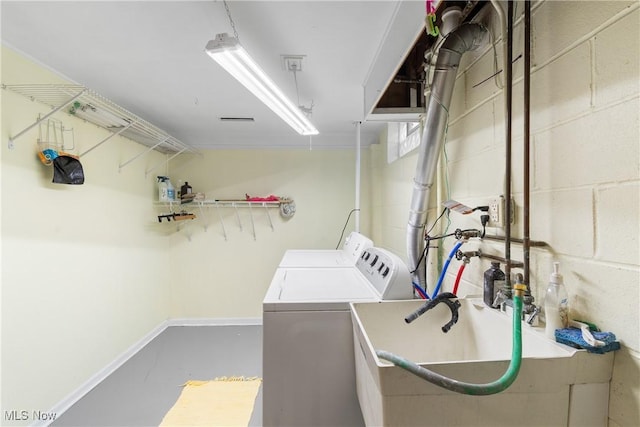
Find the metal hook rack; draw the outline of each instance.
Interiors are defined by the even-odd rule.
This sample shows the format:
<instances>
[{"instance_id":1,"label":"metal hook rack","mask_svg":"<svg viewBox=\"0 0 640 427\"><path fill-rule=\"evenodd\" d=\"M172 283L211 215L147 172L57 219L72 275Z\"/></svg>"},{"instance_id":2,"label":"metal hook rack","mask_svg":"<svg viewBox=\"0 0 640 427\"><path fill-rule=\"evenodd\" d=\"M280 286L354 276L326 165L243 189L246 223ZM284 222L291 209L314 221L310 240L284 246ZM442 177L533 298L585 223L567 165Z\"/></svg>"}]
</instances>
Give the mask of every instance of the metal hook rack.
<instances>
[{"instance_id":1,"label":"metal hook rack","mask_svg":"<svg viewBox=\"0 0 640 427\"><path fill-rule=\"evenodd\" d=\"M39 117L35 122L16 134L11 136L8 141L8 146L12 150L15 141L36 126L48 119L54 114L63 110L70 114L107 130L112 133L90 148L81 153L79 157L84 156L114 137L120 135L149 148L119 165L120 170L137 159L154 150L164 154L173 154L173 156L148 170L144 174L149 173L178 155L186 152L196 154L196 150L143 119L84 86L71 84L26 84L12 85L2 84L2 88L11 91L48 106L53 109L47 114Z\"/></svg>"},{"instance_id":2,"label":"metal hook rack","mask_svg":"<svg viewBox=\"0 0 640 427\"><path fill-rule=\"evenodd\" d=\"M205 213L205 209L210 207L216 209L220 223L223 236L226 242L228 239L227 229L220 209L233 207L238 227L241 232L245 230L239 214L239 208L248 208L251 226L251 233L255 241L257 237L253 207L264 208L271 230L276 231L268 208L278 208L284 203L290 203L293 201L285 198L278 201L258 201L236 200L206 200L194 201L186 205L182 205L180 201L162 202L155 202L156 206L164 206L169 208L170 212L174 213L174 207L179 207L183 208L187 206L197 207L203 220L203 226L205 233L208 229L210 219L209 215Z\"/></svg>"}]
</instances>

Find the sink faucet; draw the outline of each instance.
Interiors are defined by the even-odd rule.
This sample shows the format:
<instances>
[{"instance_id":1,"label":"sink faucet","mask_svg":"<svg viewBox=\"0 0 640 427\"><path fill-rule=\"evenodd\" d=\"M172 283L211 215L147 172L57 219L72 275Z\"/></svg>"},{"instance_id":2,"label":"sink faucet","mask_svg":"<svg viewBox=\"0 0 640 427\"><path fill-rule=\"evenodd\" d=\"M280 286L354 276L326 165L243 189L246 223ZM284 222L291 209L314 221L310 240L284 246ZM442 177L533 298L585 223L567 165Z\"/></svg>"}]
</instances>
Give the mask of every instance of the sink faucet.
<instances>
[{"instance_id":1,"label":"sink faucet","mask_svg":"<svg viewBox=\"0 0 640 427\"><path fill-rule=\"evenodd\" d=\"M538 325L540 309L534 303L534 298L531 294L530 290L528 289L523 297L523 318L529 325L534 326ZM495 308L501 308L502 304L511 305L512 289L508 286L505 287L500 289L499 290L492 305ZM516 284L524 284L523 275L519 272L515 277Z\"/></svg>"},{"instance_id":2,"label":"sink faucet","mask_svg":"<svg viewBox=\"0 0 640 427\"><path fill-rule=\"evenodd\" d=\"M538 315L540 311L539 307L534 304L534 298L531 294L529 290L527 290L523 298L523 316L526 322L531 326L538 326Z\"/></svg>"},{"instance_id":3,"label":"sink faucet","mask_svg":"<svg viewBox=\"0 0 640 427\"><path fill-rule=\"evenodd\" d=\"M439 304L444 303L450 308L452 317L450 321L441 328L444 333L447 333L458 320L458 311L461 305L457 298L457 296L449 292L445 292L440 294L431 300L427 302L417 310L405 318L405 323L411 323L427 311Z\"/></svg>"},{"instance_id":4,"label":"sink faucet","mask_svg":"<svg viewBox=\"0 0 640 427\"><path fill-rule=\"evenodd\" d=\"M534 305L535 304L530 304L533 308L531 312L527 314L529 315L528 316L526 320L526 323L532 326L537 326L538 320L539 320L538 316L540 312L540 308Z\"/></svg>"},{"instance_id":5,"label":"sink faucet","mask_svg":"<svg viewBox=\"0 0 640 427\"><path fill-rule=\"evenodd\" d=\"M502 304L509 300L511 297L511 290L506 288L500 288L497 293L492 305L492 307L497 308L501 308Z\"/></svg>"}]
</instances>

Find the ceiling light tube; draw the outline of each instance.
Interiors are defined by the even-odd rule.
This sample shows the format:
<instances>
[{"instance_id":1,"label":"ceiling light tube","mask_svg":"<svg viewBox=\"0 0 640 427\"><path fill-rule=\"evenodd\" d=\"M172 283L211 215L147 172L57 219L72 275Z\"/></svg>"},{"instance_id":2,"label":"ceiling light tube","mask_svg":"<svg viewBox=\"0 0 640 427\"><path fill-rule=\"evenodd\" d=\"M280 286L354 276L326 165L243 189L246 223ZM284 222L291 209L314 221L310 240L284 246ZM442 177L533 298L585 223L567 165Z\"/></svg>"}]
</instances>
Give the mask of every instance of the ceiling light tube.
<instances>
[{"instance_id":1,"label":"ceiling light tube","mask_svg":"<svg viewBox=\"0 0 640 427\"><path fill-rule=\"evenodd\" d=\"M220 65L296 131L302 135L315 135L319 133L303 112L294 103L290 101L278 87L254 61L236 39L224 33L216 35L215 39L208 42L205 49L208 55Z\"/></svg>"}]
</instances>

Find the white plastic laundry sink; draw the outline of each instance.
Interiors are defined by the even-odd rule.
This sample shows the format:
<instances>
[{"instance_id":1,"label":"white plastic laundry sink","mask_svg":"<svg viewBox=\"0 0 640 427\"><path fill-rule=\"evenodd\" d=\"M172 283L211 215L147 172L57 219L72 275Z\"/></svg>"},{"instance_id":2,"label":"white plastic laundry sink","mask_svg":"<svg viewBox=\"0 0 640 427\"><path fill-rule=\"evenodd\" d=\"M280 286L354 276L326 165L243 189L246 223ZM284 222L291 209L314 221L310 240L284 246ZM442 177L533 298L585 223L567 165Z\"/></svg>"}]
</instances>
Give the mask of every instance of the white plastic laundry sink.
<instances>
[{"instance_id":1,"label":"white plastic laundry sink","mask_svg":"<svg viewBox=\"0 0 640 427\"><path fill-rule=\"evenodd\" d=\"M439 304L408 325L403 319L423 304L420 300L352 303L358 397L365 421L369 426L437 426L498 425L511 426L575 426L607 424L609 387L613 363L613 354L593 354L556 343L546 338L542 332L523 325L523 359L518 378L505 392L489 396L468 396L449 391L427 382L376 356L375 350L385 350L404 357L443 375L466 382L485 383L498 379L506 370L511 357L512 335L512 319L505 314L487 307L478 299L460 299L459 321L446 334L440 328L450 320L452 314L445 304Z\"/></svg>"}]
</instances>

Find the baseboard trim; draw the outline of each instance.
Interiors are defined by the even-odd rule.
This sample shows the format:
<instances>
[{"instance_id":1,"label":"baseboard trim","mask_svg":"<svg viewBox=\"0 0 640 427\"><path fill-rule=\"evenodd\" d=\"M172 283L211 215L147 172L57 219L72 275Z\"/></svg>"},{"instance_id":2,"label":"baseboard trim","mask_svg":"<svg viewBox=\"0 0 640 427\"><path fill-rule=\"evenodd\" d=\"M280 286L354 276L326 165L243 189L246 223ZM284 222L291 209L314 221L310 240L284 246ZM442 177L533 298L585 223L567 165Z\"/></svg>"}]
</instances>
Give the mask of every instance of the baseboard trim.
<instances>
[{"instance_id":1,"label":"baseboard trim","mask_svg":"<svg viewBox=\"0 0 640 427\"><path fill-rule=\"evenodd\" d=\"M254 325L262 325L262 318L177 318L175 319L168 319L168 326L231 326Z\"/></svg>"},{"instance_id":2,"label":"baseboard trim","mask_svg":"<svg viewBox=\"0 0 640 427\"><path fill-rule=\"evenodd\" d=\"M54 406L48 413L56 414L56 418L58 418L94 388L125 363L168 327L183 326L227 326L262 325L262 318L176 318L166 320L161 323L137 342L135 343L110 363L92 376L74 391ZM37 421L30 426L34 427L44 427L49 425L54 421Z\"/></svg>"},{"instance_id":3,"label":"baseboard trim","mask_svg":"<svg viewBox=\"0 0 640 427\"><path fill-rule=\"evenodd\" d=\"M164 321L143 337L137 342L132 345L109 364L92 376L79 387L52 408L49 413L55 414L56 419L60 416L83 397L126 362L152 340L167 328L169 321ZM37 427L48 426L52 422L42 421L33 423L32 426Z\"/></svg>"}]
</instances>

